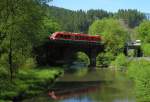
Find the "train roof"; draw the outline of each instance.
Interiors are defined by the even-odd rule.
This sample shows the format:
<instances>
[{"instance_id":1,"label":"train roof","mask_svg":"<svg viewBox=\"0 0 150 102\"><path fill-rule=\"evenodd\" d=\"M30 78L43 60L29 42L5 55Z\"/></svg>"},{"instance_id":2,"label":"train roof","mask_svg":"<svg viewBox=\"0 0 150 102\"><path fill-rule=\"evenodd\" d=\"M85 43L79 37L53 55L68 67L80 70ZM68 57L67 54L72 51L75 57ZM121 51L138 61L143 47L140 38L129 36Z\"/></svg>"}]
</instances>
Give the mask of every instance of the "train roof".
<instances>
[{"instance_id":1,"label":"train roof","mask_svg":"<svg viewBox=\"0 0 150 102\"><path fill-rule=\"evenodd\" d=\"M52 34L72 34L76 35L89 36L100 36L98 35L90 35L82 33L78 33L66 32L56 32Z\"/></svg>"}]
</instances>

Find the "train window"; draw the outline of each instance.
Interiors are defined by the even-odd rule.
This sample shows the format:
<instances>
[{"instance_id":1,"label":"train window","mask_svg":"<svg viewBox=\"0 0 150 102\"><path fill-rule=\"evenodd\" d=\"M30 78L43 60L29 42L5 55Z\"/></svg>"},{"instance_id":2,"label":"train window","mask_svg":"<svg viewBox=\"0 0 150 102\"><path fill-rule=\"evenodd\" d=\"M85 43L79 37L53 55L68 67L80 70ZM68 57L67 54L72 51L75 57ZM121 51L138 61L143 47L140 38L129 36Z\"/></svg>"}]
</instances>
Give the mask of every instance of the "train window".
<instances>
[{"instance_id":1,"label":"train window","mask_svg":"<svg viewBox=\"0 0 150 102\"><path fill-rule=\"evenodd\" d=\"M69 37L70 36L66 35L66 39L69 39Z\"/></svg>"},{"instance_id":2,"label":"train window","mask_svg":"<svg viewBox=\"0 0 150 102\"><path fill-rule=\"evenodd\" d=\"M60 38L60 37L59 33L57 36L56 34L56 38Z\"/></svg>"},{"instance_id":3,"label":"train window","mask_svg":"<svg viewBox=\"0 0 150 102\"><path fill-rule=\"evenodd\" d=\"M87 35L86 40L90 40L90 36L89 38Z\"/></svg>"},{"instance_id":4,"label":"train window","mask_svg":"<svg viewBox=\"0 0 150 102\"><path fill-rule=\"evenodd\" d=\"M67 35L65 35L65 38L68 39L70 37Z\"/></svg>"},{"instance_id":5,"label":"train window","mask_svg":"<svg viewBox=\"0 0 150 102\"><path fill-rule=\"evenodd\" d=\"M68 39L68 35L65 35L65 39Z\"/></svg>"},{"instance_id":6,"label":"train window","mask_svg":"<svg viewBox=\"0 0 150 102\"><path fill-rule=\"evenodd\" d=\"M85 36L83 36L83 40L86 40Z\"/></svg>"},{"instance_id":7,"label":"train window","mask_svg":"<svg viewBox=\"0 0 150 102\"><path fill-rule=\"evenodd\" d=\"M64 35L65 40L67 37L67 35Z\"/></svg>"},{"instance_id":8,"label":"train window","mask_svg":"<svg viewBox=\"0 0 150 102\"><path fill-rule=\"evenodd\" d=\"M63 38L66 39L66 35L64 35Z\"/></svg>"},{"instance_id":9,"label":"train window","mask_svg":"<svg viewBox=\"0 0 150 102\"><path fill-rule=\"evenodd\" d=\"M61 35L61 39L64 39L65 37L65 35Z\"/></svg>"},{"instance_id":10,"label":"train window","mask_svg":"<svg viewBox=\"0 0 150 102\"><path fill-rule=\"evenodd\" d=\"M75 36L75 40L78 40L78 36Z\"/></svg>"},{"instance_id":11,"label":"train window","mask_svg":"<svg viewBox=\"0 0 150 102\"><path fill-rule=\"evenodd\" d=\"M68 39L70 39L70 35L68 35Z\"/></svg>"},{"instance_id":12,"label":"train window","mask_svg":"<svg viewBox=\"0 0 150 102\"><path fill-rule=\"evenodd\" d=\"M76 40L80 40L80 36L76 36L76 38L75 36Z\"/></svg>"},{"instance_id":13,"label":"train window","mask_svg":"<svg viewBox=\"0 0 150 102\"><path fill-rule=\"evenodd\" d=\"M82 40L85 40L85 36L84 37L83 35Z\"/></svg>"},{"instance_id":14,"label":"train window","mask_svg":"<svg viewBox=\"0 0 150 102\"><path fill-rule=\"evenodd\" d=\"M65 38L68 39L68 35L65 35Z\"/></svg>"},{"instance_id":15,"label":"train window","mask_svg":"<svg viewBox=\"0 0 150 102\"><path fill-rule=\"evenodd\" d=\"M63 38L63 35L62 35L59 37Z\"/></svg>"},{"instance_id":16,"label":"train window","mask_svg":"<svg viewBox=\"0 0 150 102\"><path fill-rule=\"evenodd\" d=\"M84 37L82 35L81 40L84 40Z\"/></svg>"},{"instance_id":17,"label":"train window","mask_svg":"<svg viewBox=\"0 0 150 102\"><path fill-rule=\"evenodd\" d=\"M83 37L79 36L79 40L82 40L82 38Z\"/></svg>"},{"instance_id":18,"label":"train window","mask_svg":"<svg viewBox=\"0 0 150 102\"><path fill-rule=\"evenodd\" d=\"M90 41L92 41L92 37L90 37Z\"/></svg>"}]
</instances>

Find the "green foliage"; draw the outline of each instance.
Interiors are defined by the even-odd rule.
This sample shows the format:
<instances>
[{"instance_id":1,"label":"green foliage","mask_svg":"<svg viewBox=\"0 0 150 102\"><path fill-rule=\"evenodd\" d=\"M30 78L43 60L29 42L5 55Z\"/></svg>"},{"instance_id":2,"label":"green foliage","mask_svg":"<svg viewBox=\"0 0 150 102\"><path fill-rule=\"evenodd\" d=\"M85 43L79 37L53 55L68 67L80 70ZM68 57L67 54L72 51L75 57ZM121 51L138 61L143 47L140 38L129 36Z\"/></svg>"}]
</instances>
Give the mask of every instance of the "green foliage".
<instances>
[{"instance_id":1,"label":"green foliage","mask_svg":"<svg viewBox=\"0 0 150 102\"><path fill-rule=\"evenodd\" d=\"M145 43L143 44L142 45L142 50L144 54L144 56L150 56L150 43Z\"/></svg>"},{"instance_id":2,"label":"green foliage","mask_svg":"<svg viewBox=\"0 0 150 102\"><path fill-rule=\"evenodd\" d=\"M17 74L15 80L14 78L14 82L9 81L7 76L3 78L4 77L0 77L0 99L7 100L12 100L15 96L19 96L18 95L23 93L27 95L27 94L34 95L42 91L44 91L46 86L50 86L50 84L51 80L55 80L56 76L59 76L62 71L59 69L54 68L56 69L47 68L49 69L25 69L19 70L19 72ZM45 85L46 84L48 85Z\"/></svg>"},{"instance_id":3,"label":"green foliage","mask_svg":"<svg viewBox=\"0 0 150 102\"><path fill-rule=\"evenodd\" d=\"M113 59L114 59L114 55L110 52L105 52L107 53L101 53L97 56L96 60L97 58L97 65L100 66L104 67L108 67Z\"/></svg>"},{"instance_id":4,"label":"green foliage","mask_svg":"<svg viewBox=\"0 0 150 102\"><path fill-rule=\"evenodd\" d=\"M100 9L95 10L93 9L88 10L87 12L81 10L75 11L73 11L66 9L52 6L48 7L47 5L47 12L48 17L49 17L56 21L62 26L62 30L72 32L82 32L87 33L88 31L89 26L96 20L99 20L105 18L115 18L124 21L125 24L129 26L128 27L132 28L138 26L141 22L144 18L145 20L145 15L142 13L138 11L133 9L123 10L122 9L120 10L116 13L108 12L104 10Z\"/></svg>"},{"instance_id":5,"label":"green foliage","mask_svg":"<svg viewBox=\"0 0 150 102\"><path fill-rule=\"evenodd\" d=\"M54 76L57 72L58 74L57 70L54 70L44 69L42 70L34 70L34 72L37 78L40 79L45 79L43 80L48 79L52 79L56 76Z\"/></svg>"},{"instance_id":6,"label":"green foliage","mask_svg":"<svg viewBox=\"0 0 150 102\"><path fill-rule=\"evenodd\" d=\"M57 31L60 31L61 29L61 28L60 24L59 24L51 19L50 19L46 17L45 17L43 21L44 25L43 24L45 31L45 35L44 36L45 38L51 34Z\"/></svg>"},{"instance_id":7,"label":"green foliage","mask_svg":"<svg viewBox=\"0 0 150 102\"><path fill-rule=\"evenodd\" d=\"M114 60L116 55L118 55L118 54L123 52L123 49L126 41L128 40L129 36L127 32L123 26L122 26L118 20L114 19L103 19L101 20L97 20L91 25L89 29L89 33L92 35L99 35L97 34L101 35L106 47L105 49L106 53L101 53L97 58L98 65L104 66L108 66L110 65L112 60ZM113 63L119 67L119 66L123 66L121 65L126 62L125 59L126 58L121 55L119 55L115 61ZM123 62L118 63L119 58L120 60L121 58Z\"/></svg>"},{"instance_id":8,"label":"green foliage","mask_svg":"<svg viewBox=\"0 0 150 102\"><path fill-rule=\"evenodd\" d=\"M77 61L86 63L88 66L90 62L88 57L85 53L79 52L77 54L77 59L76 57Z\"/></svg>"},{"instance_id":9,"label":"green foliage","mask_svg":"<svg viewBox=\"0 0 150 102\"><path fill-rule=\"evenodd\" d=\"M135 29L138 36L144 43L150 43L150 21L144 21Z\"/></svg>"},{"instance_id":10,"label":"green foliage","mask_svg":"<svg viewBox=\"0 0 150 102\"><path fill-rule=\"evenodd\" d=\"M7 62L8 62L8 54L7 53L3 53L0 58L0 66L7 68L9 66Z\"/></svg>"},{"instance_id":11,"label":"green foliage","mask_svg":"<svg viewBox=\"0 0 150 102\"><path fill-rule=\"evenodd\" d=\"M121 53L121 54L118 55L115 59L115 60L111 62L111 65L116 68L118 69L122 69L121 70L127 67L128 62L126 56L125 55Z\"/></svg>"},{"instance_id":12,"label":"green foliage","mask_svg":"<svg viewBox=\"0 0 150 102\"><path fill-rule=\"evenodd\" d=\"M92 35L98 35L98 34L102 36L104 41L105 41L106 49L106 51L109 51L113 53L113 54L117 54L119 52L123 50L121 49L125 46L124 45L128 38L128 34L124 28L122 26L118 20L114 19L101 19L103 20L98 20L93 23L90 27L89 29L89 33Z\"/></svg>"},{"instance_id":13,"label":"green foliage","mask_svg":"<svg viewBox=\"0 0 150 102\"><path fill-rule=\"evenodd\" d=\"M150 70L149 65L150 67L150 62L143 59L141 60L135 60L131 61L128 67L128 73L129 77L133 78L133 79L135 82L135 86L137 98L139 101L140 102L149 102L150 98L150 77L149 79L150 75Z\"/></svg>"},{"instance_id":14,"label":"green foliage","mask_svg":"<svg viewBox=\"0 0 150 102\"><path fill-rule=\"evenodd\" d=\"M90 10L86 12L85 12L81 10L76 11L72 11L67 9L60 8L52 6L48 7L47 6L48 17L49 17L56 21L62 26L62 30L64 31L75 32L82 32L87 33L88 31L88 29L90 25L93 21L97 19L101 19L105 17L109 17L111 14L106 11L102 10Z\"/></svg>"},{"instance_id":15,"label":"green foliage","mask_svg":"<svg viewBox=\"0 0 150 102\"><path fill-rule=\"evenodd\" d=\"M26 69L35 68L36 66L36 62L34 58L27 58L24 62L22 66L20 67L23 68L25 70Z\"/></svg>"},{"instance_id":16,"label":"green foliage","mask_svg":"<svg viewBox=\"0 0 150 102\"><path fill-rule=\"evenodd\" d=\"M0 13L0 37L2 37L0 43L0 48L1 46L0 53L0 60L2 61L1 65L4 67L8 68L9 66L10 74L14 73L15 74L19 68L23 66L28 58L34 57L33 56L32 51L34 47L39 45L41 42L42 37L44 33L43 21L42 20L44 17L44 9L41 7L45 4L42 4L47 1L45 0L26 0L14 2L11 0L7 0L3 1L1 0L0 3L1 6L0 7L1 12Z\"/></svg>"},{"instance_id":17,"label":"green foliage","mask_svg":"<svg viewBox=\"0 0 150 102\"><path fill-rule=\"evenodd\" d=\"M135 50L134 49L130 49L128 52L128 56L131 57L135 56Z\"/></svg>"}]
</instances>

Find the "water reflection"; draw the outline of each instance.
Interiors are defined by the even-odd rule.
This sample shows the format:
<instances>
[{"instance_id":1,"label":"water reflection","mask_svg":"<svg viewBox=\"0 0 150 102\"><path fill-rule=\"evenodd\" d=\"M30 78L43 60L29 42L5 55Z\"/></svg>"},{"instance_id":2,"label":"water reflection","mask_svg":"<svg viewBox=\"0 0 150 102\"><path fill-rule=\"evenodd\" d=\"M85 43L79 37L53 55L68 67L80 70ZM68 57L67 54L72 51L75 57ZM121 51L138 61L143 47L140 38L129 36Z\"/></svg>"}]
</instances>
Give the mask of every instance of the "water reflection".
<instances>
[{"instance_id":1,"label":"water reflection","mask_svg":"<svg viewBox=\"0 0 150 102\"><path fill-rule=\"evenodd\" d=\"M56 99L58 100L67 98L72 97L79 96L85 94L94 92L98 90L99 90L100 83L104 83L100 81L68 81L70 82L66 81L67 82L63 81L60 81L56 83L54 87L50 89L49 94L49 95L52 99Z\"/></svg>"},{"instance_id":2,"label":"water reflection","mask_svg":"<svg viewBox=\"0 0 150 102\"><path fill-rule=\"evenodd\" d=\"M72 69L75 70L68 73L68 72L56 82L54 86L49 89L49 91L48 95L40 96L41 97L32 98L32 101L31 100L23 101L26 102L69 102L135 102L135 98L133 92L133 86L131 81L127 79L125 73L121 72L118 72L114 70L108 69L98 69L94 71L92 71L87 68L81 68L77 70L76 69ZM42 96L43 101L38 101L42 99L41 98Z\"/></svg>"}]
</instances>

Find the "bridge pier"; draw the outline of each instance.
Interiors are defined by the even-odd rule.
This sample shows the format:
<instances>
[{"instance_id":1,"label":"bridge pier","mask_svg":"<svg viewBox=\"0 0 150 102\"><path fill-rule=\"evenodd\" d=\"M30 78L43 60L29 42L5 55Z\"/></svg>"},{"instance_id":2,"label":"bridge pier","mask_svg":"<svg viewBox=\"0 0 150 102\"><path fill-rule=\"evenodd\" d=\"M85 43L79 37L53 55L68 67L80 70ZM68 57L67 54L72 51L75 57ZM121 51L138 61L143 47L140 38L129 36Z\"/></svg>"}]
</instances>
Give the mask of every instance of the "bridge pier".
<instances>
[{"instance_id":1,"label":"bridge pier","mask_svg":"<svg viewBox=\"0 0 150 102\"><path fill-rule=\"evenodd\" d=\"M90 60L90 64L89 67L94 67L92 68L96 67L96 61L97 53L97 49L93 48L92 49L91 47L88 55Z\"/></svg>"},{"instance_id":2,"label":"bridge pier","mask_svg":"<svg viewBox=\"0 0 150 102\"><path fill-rule=\"evenodd\" d=\"M89 67L96 67L96 57L92 57L91 59L90 57L90 63Z\"/></svg>"}]
</instances>

